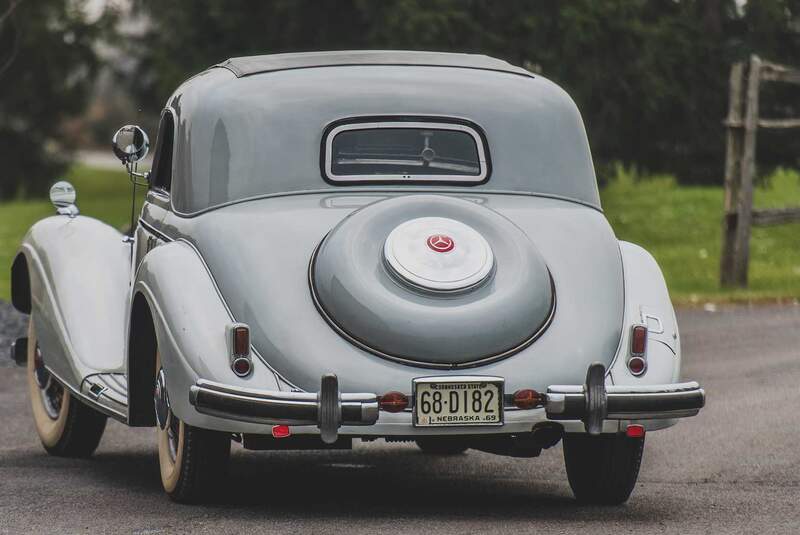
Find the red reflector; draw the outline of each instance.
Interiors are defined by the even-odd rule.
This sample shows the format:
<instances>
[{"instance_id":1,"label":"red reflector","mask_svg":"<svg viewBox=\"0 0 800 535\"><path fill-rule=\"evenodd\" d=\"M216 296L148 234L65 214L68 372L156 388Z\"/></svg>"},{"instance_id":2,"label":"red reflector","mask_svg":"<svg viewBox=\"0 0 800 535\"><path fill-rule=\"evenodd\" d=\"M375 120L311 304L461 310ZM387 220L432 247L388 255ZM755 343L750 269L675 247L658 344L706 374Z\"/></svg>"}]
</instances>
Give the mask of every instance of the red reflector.
<instances>
[{"instance_id":1,"label":"red reflector","mask_svg":"<svg viewBox=\"0 0 800 535\"><path fill-rule=\"evenodd\" d=\"M533 409L542 403L542 396L537 391L530 389L523 389L515 392L513 396L513 402L516 407L520 409Z\"/></svg>"},{"instance_id":2,"label":"red reflector","mask_svg":"<svg viewBox=\"0 0 800 535\"><path fill-rule=\"evenodd\" d=\"M404 394L399 392L393 391L382 396L379 401L380 409L387 412L396 413L405 410L408 406L408 397Z\"/></svg>"},{"instance_id":3,"label":"red reflector","mask_svg":"<svg viewBox=\"0 0 800 535\"><path fill-rule=\"evenodd\" d=\"M244 376L248 375L251 371L251 363L249 359L243 357L239 357L234 360L232 364L232 368L235 374L239 376Z\"/></svg>"},{"instance_id":4,"label":"red reflector","mask_svg":"<svg viewBox=\"0 0 800 535\"><path fill-rule=\"evenodd\" d=\"M233 328L232 334L233 340L232 347L234 356L245 356L249 355L250 342L249 339L249 328L245 326L237 326Z\"/></svg>"},{"instance_id":5,"label":"red reflector","mask_svg":"<svg viewBox=\"0 0 800 535\"><path fill-rule=\"evenodd\" d=\"M633 375L638 376L643 374L646 368L646 362L643 358L639 357L632 357L628 362L628 366L630 371Z\"/></svg>"},{"instance_id":6,"label":"red reflector","mask_svg":"<svg viewBox=\"0 0 800 535\"><path fill-rule=\"evenodd\" d=\"M285 425L276 425L272 427L272 436L277 439L289 437L291 433L289 426Z\"/></svg>"},{"instance_id":7,"label":"red reflector","mask_svg":"<svg viewBox=\"0 0 800 535\"><path fill-rule=\"evenodd\" d=\"M632 424L627 427L626 431L626 435L630 438L644 438L646 431L644 426L637 424Z\"/></svg>"},{"instance_id":8,"label":"red reflector","mask_svg":"<svg viewBox=\"0 0 800 535\"><path fill-rule=\"evenodd\" d=\"M637 356L643 356L646 350L647 336L647 327L643 325L636 325L632 328L631 345L631 354Z\"/></svg>"}]
</instances>

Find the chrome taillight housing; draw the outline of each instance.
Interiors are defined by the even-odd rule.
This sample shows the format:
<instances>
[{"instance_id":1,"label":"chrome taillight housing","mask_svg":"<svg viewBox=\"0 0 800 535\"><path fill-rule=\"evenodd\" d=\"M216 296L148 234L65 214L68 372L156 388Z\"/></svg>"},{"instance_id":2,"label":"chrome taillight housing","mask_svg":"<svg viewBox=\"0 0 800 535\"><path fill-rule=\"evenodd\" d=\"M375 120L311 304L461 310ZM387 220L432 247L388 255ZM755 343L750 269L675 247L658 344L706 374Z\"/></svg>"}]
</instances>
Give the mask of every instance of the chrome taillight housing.
<instances>
[{"instance_id":1,"label":"chrome taillight housing","mask_svg":"<svg viewBox=\"0 0 800 535\"><path fill-rule=\"evenodd\" d=\"M252 371L252 362L250 354L250 337L249 326L243 323L236 323L228 326L228 339L230 363L233 373L240 377L247 377Z\"/></svg>"}]
</instances>

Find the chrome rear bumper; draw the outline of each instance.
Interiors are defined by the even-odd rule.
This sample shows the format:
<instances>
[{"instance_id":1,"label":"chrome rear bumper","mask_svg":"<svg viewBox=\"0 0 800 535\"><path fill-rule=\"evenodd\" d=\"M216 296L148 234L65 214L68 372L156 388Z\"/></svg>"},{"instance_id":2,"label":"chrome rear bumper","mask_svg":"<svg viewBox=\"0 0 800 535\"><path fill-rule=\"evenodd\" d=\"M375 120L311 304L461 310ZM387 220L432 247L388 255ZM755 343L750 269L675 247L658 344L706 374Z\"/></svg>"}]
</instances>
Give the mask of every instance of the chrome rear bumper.
<instances>
[{"instance_id":1,"label":"chrome rear bumper","mask_svg":"<svg viewBox=\"0 0 800 535\"><path fill-rule=\"evenodd\" d=\"M339 393L337 377L331 373L322 377L319 393L270 391L242 388L199 379L190 389L190 403L200 413L232 420L270 425L318 426L323 442L335 443L341 426L370 426L378 422L379 408L376 393ZM605 367L598 363L589 366L585 385L556 385L548 387L544 402L545 415L549 420L582 421L587 432L594 435L602 432L604 420L634 420L683 418L696 415L705 404L705 393L696 382L643 386L605 386ZM411 416L408 412L408 429L412 429Z\"/></svg>"},{"instance_id":2,"label":"chrome rear bumper","mask_svg":"<svg viewBox=\"0 0 800 535\"><path fill-rule=\"evenodd\" d=\"M691 382L657 385L633 386L605 386L605 368L600 364L593 364L589 369L585 385L557 385L548 387L545 407L548 418L554 420L582 420L589 434L598 434L603 420L637 420L682 418L696 415L705 403L705 392L697 382Z\"/></svg>"},{"instance_id":3,"label":"chrome rear bumper","mask_svg":"<svg viewBox=\"0 0 800 535\"><path fill-rule=\"evenodd\" d=\"M320 391L316 393L268 391L242 388L204 380L200 380L190 388L190 402L198 412L210 415L236 420L267 424L306 425L315 425L319 427L322 440L327 443L336 442L339 427L343 425L353 426L372 425L378 420L378 403L376 394L362 393L339 393L337 376L329 374L322 377Z\"/></svg>"}]
</instances>

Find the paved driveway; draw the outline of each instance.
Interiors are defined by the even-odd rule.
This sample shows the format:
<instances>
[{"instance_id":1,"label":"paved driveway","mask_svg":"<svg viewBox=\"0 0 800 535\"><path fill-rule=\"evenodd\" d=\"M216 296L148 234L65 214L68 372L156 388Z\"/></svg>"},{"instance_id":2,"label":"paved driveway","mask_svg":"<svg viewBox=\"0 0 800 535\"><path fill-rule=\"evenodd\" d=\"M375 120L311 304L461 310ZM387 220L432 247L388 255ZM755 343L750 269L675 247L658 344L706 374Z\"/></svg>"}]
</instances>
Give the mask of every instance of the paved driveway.
<instances>
[{"instance_id":1,"label":"paved driveway","mask_svg":"<svg viewBox=\"0 0 800 535\"><path fill-rule=\"evenodd\" d=\"M685 310L678 313L684 342L684 376L702 381L708 392L708 405L701 415L666 431L649 434L639 483L629 503L621 507L581 507L573 501L566 481L560 446L544 452L539 459L509 459L472 451L454 458L425 457L412 444L360 444L351 452L307 452L285 453L248 452L236 449L226 502L203 507L173 505L161 494L152 429L130 429L112 422L93 460L71 460L46 457L35 436L20 368L0 368L0 533L241 533L521 533L779 533L800 532L800 306L707 311Z\"/></svg>"}]
</instances>

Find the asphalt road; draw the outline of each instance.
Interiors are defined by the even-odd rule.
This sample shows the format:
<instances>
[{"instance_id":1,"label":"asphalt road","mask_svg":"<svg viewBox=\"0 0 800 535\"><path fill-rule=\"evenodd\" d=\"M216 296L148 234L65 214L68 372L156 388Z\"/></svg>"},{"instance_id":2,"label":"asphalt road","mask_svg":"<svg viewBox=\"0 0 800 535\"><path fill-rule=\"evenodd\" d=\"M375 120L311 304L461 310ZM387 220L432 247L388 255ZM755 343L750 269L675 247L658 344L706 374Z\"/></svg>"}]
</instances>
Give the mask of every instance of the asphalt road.
<instances>
[{"instance_id":1,"label":"asphalt road","mask_svg":"<svg viewBox=\"0 0 800 535\"><path fill-rule=\"evenodd\" d=\"M455 458L426 457L409 444L360 444L351 452L270 453L235 450L225 501L211 506L183 506L170 503L161 492L152 429L133 429L111 422L96 455L90 461L49 458L41 448L33 427L21 369L0 367L0 533L293 533L592 533L800 533L800 306L731 309L712 313L696 309L679 312L684 348L684 376L704 383L709 401L701 415L670 429L648 435L640 481L628 505L617 507L583 507L573 501L565 476L560 445L544 452L537 460L511 459L471 451Z\"/></svg>"}]
</instances>

